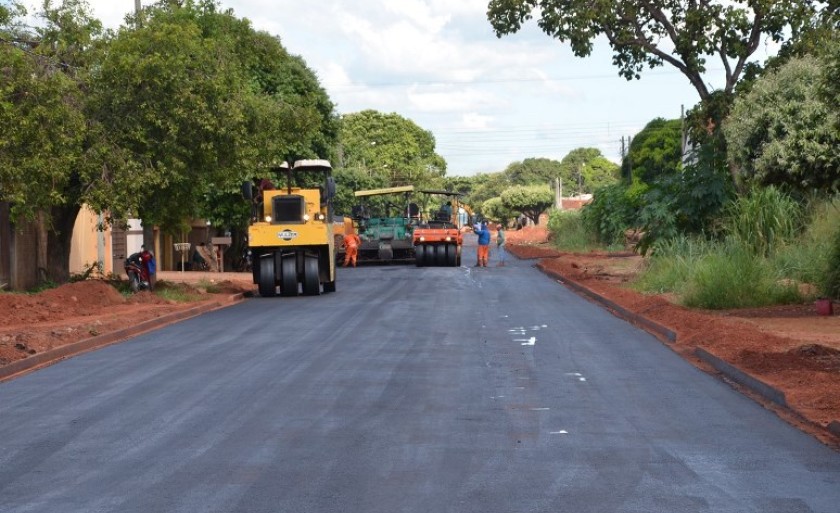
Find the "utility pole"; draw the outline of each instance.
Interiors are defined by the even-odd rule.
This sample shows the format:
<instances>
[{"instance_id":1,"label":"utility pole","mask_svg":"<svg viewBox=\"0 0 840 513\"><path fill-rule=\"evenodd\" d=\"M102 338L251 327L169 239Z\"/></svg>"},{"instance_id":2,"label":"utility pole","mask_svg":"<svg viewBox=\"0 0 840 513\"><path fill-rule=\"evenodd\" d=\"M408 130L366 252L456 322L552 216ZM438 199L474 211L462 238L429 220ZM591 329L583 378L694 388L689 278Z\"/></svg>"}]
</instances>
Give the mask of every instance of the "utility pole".
<instances>
[{"instance_id":1,"label":"utility pole","mask_svg":"<svg viewBox=\"0 0 840 513\"><path fill-rule=\"evenodd\" d=\"M135 11L138 15L139 14L142 8L141 4L141 0L135 0Z\"/></svg>"},{"instance_id":2,"label":"utility pole","mask_svg":"<svg viewBox=\"0 0 840 513\"><path fill-rule=\"evenodd\" d=\"M685 116L685 109L684 104L681 107L681 117L680 115L681 123L681 159L685 157L687 146L686 121Z\"/></svg>"},{"instance_id":3,"label":"utility pole","mask_svg":"<svg viewBox=\"0 0 840 513\"><path fill-rule=\"evenodd\" d=\"M563 210L562 199L562 178L557 177L559 178L555 178L555 208L559 210Z\"/></svg>"}]
</instances>

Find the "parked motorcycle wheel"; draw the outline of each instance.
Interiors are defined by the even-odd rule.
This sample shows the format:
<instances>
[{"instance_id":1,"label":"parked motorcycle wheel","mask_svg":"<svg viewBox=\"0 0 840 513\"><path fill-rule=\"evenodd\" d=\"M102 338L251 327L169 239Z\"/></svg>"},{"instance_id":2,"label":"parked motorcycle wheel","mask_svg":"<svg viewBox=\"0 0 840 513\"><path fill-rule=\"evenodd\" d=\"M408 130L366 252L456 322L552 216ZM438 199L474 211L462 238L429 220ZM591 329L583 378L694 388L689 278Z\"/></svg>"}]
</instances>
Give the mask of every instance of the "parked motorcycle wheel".
<instances>
[{"instance_id":1,"label":"parked motorcycle wheel","mask_svg":"<svg viewBox=\"0 0 840 513\"><path fill-rule=\"evenodd\" d=\"M129 284L130 288L133 293L137 293L140 289L140 279L137 274L133 272L128 273Z\"/></svg>"}]
</instances>

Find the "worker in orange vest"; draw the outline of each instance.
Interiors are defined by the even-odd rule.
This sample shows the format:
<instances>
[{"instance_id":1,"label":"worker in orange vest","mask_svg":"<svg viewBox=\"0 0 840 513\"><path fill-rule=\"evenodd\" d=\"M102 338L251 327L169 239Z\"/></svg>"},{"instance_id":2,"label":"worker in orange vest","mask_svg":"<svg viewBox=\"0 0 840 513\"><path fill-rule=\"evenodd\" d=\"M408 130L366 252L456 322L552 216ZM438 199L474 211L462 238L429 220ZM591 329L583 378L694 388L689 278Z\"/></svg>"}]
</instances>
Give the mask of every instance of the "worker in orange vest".
<instances>
[{"instance_id":1,"label":"worker in orange vest","mask_svg":"<svg viewBox=\"0 0 840 513\"><path fill-rule=\"evenodd\" d=\"M356 267L358 251L361 241L358 235L354 233L344 235L343 245L345 249L345 257L343 265L345 268L349 265Z\"/></svg>"}]
</instances>

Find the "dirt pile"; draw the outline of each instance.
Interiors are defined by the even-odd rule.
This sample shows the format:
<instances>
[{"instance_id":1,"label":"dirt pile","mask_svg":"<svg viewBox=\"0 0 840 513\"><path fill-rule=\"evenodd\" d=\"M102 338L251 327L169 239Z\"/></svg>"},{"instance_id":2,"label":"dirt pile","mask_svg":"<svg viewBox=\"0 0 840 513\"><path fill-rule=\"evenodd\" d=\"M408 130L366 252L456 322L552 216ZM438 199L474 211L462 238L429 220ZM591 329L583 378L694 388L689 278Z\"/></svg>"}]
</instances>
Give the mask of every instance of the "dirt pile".
<instances>
[{"instance_id":1,"label":"dirt pile","mask_svg":"<svg viewBox=\"0 0 840 513\"><path fill-rule=\"evenodd\" d=\"M110 284L98 279L67 284L35 294L0 293L0 366L23 358L105 333L111 332L171 313L191 308L200 304L218 301L222 298L246 290L243 285L229 282L215 284L207 289L194 285L179 283L159 282L157 292L168 289L180 292L187 301L176 302L147 291L125 296Z\"/></svg>"}]
</instances>

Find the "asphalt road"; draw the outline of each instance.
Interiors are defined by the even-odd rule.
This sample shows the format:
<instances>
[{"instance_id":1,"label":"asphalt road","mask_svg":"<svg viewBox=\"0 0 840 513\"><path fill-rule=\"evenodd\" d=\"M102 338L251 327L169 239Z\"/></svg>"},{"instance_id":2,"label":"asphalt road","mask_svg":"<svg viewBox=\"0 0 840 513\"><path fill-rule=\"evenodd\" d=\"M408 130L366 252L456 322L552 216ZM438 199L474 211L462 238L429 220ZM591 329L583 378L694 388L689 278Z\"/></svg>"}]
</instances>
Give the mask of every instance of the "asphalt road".
<instances>
[{"instance_id":1,"label":"asphalt road","mask_svg":"<svg viewBox=\"0 0 840 513\"><path fill-rule=\"evenodd\" d=\"M4 512L388 512L468 512L681 513L686 512L837 513L840 509L840 455L790 426L722 382L695 369L656 340L579 297L535 270L530 262L515 260L502 268L416 268L411 265L341 269L337 293L316 297L252 299L0 384L0 510Z\"/></svg>"}]
</instances>

